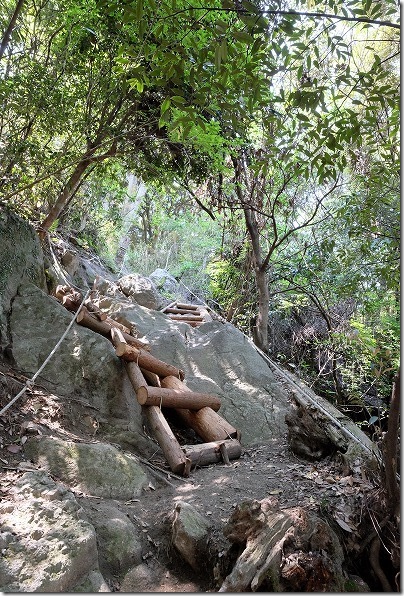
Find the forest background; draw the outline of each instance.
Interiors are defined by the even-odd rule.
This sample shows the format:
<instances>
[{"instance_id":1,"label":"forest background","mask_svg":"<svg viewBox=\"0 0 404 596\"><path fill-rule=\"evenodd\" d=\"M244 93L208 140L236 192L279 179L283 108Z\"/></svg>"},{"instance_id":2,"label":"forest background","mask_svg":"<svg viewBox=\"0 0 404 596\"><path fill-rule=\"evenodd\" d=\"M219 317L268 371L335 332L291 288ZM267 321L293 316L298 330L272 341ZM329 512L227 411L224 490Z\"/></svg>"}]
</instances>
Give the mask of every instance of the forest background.
<instances>
[{"instance_id":1,"label":"forest background","mask_svg":"<svg viewBox=\"0 0 404 596\"><path fill-rule=\"evenodd\" d=\"M218 0L4 0L0 14L0 202L34 223L44 244L65 238L98 254L117 275L134 270L144 275L163 267L247 334L264 352L296 372L318 392L352 416L375 437L380 434L388 412L392 383L399 370L400 321L399 266L400 253L399 104L400 8L394 0L259 1Z\"/></svg>"}]
</instances>

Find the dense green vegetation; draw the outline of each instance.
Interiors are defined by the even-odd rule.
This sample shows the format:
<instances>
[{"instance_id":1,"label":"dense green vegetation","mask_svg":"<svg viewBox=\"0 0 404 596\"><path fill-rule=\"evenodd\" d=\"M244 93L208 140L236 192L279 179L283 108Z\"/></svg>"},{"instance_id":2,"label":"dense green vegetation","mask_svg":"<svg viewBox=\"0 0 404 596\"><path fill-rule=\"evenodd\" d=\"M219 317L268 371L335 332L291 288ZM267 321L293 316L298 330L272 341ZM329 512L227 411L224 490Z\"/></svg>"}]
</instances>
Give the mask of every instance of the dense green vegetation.
<instances>
[{"instance_id":1,"label":"dense green vegetation","mask_svg":"<svg viewBox=\"0 0 404 596\"><path fill-rule=\"evenodd\" d=\"M2 39L0 50L0 183L1 201L34 222L43 241L56 230L97 251L118 274L127 267L148 275L157 267L165 267L252 337L260 348L289 365L332 401L354 407L370 402L386 408L399 358L399 11L394 0L281 1L270 6L259 2L225 0L188 3L181 0L44 0L40 3L6 0L0 12ZM133 190L128 183L129 172L145 185ZM375 417L375 409L361 414L365 421Z\"/></svg>"}]
</instances>

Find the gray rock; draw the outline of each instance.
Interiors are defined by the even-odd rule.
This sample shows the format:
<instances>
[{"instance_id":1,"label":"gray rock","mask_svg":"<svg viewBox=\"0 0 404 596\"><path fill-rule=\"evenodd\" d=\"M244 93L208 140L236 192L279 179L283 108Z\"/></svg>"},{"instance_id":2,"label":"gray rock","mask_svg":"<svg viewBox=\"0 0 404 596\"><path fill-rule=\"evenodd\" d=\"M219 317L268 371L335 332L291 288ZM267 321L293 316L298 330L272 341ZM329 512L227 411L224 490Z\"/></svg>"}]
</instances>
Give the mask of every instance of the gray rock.
<instances>
[{"instance_id":1,"label":"gray rock","mask_svg":"<svg viewBox=\"0 0 404 596\"><path fill-rule=\"evenodd\" d=\"M38 238L33 228L26 222L16 215L9 212L5 208L0 208L0 344L4 346L9 342L7 321L12 301L21 283L31 282L46 290L43 255Z\"/></svg>"},{"instance_id":2,"label":"gray rock","mask_svg":"<svg viewBox=\"0 0 404 596\"><path fill-rule=\"evenodd\" d=\"M123 514L118 508L109 504L101 503L86 509L87 514L96 531L100 565L101 569L106 568L109 573L120 573L124 572L132 566L140 564L141 562L142 547L138 535L138 531L130 520L127 515Z\"/></svg>"},{"instance_id":3,"label":"gray rock","mask_svg":"<svg viewBox=\"0 0 404 596\"><path fill-rule=\"evenodd\" d=\"M64 482L74 489L92 495L109 498L129 499L139 495L148 482L148 478L141 467L134 458L127 455L111 445L100 443L76 443L52 437L39 437L28 440L24 446L26 455L44 469Z\"/></svg>"},{"instance_id":4,"label":"gray rock","mask_svg":"<svg viewBox=\"0 0 404 596\"><path fill-rule=\"evenodd\" d=\"M121 416L126 416L128 407L136 408L132 390L121 362L115 355L112 344L105 338L75 323L74 325L42 372L41 378L48 382L59 395L79 394L103 415L119 410ZM18 367L28 374L35 373L46 359L70 323L72 316L57 300L46 295L34 285L20 286L18 295L14 299L10 320L12 343L12 354ZM139 408L130 418L135 421L138 416ZM141 429L139 421L136 428Z\"/></svg>"},{"instance_id":5,"label":"gray rock","mask_svg":"<svg viewBox=\"0 0 404 596\"><path fill-rule=\"evenodd\" d=\"M157 310L166 304L166 300L162 298L153 282L148 278L135 273L133 273L119 279L117 283L124 295L128 297L133 301L147 308Z\"/></svg>"},{"instance_id":6,"label":"gray rock","mask_svg":"<svg viewBox=\"0 0 404 596\"><path fill-rule=\"evenodd\" d=\"M193 506L185 502L180 502L176 504L172 527L172 543L188 564L196 571L200 571L206 568L207 563L208 541L210 533L211 525Z\"/></svg>"},{"instance_id":7,"label":"gray rock","mask_svg":"<svg viewBox=\"0 0 404 596\"><path fill-rule=\"evenodd\" d=\"M181 296L182 294L181 286L173 276L169 272L164 269L158 268L149 275L149 277L155 285L159 292L163 292L169 299L173 300Z\"/></svg>"},{"instance_id":8,"label":"gray rock","mask_svg":"<svg viewBox=\"0 0 404 596\"><path fill-rule=\"evenodd\" d=\"M69 592L87 575L98 568L98 557L95 532L91 524L82 518L81 509L72 493L56 483L42 471L26 472L16 483L13 492L14 500L0 504L0 520L2 531L11 533L12 537L3 550L0 562L0 590L7 592Z\"/></svg>"}]
</instances>

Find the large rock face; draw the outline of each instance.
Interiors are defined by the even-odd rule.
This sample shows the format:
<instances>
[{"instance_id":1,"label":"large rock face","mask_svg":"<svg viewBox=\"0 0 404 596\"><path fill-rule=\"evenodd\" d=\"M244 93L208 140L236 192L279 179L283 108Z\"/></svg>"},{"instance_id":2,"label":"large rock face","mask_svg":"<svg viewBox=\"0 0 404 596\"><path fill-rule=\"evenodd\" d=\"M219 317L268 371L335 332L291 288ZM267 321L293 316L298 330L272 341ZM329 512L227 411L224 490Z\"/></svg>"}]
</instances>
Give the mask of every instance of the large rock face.
<instances>
[{"instance_id":1,"label":"large rock face","mask_svg":"<svg viewBox=\"0 0 404 596\"><path fill-rule=\"evenodd\" d=\"M24 282L31 282L45 290L46 287L42 253L37 235L29 224L15 215L0 207L0 345L3 347L9 343L8 316L12 301L17 292L18 287Z\"/></svg>"},{"instance_id":2,"label":"large rock face","mask_svg":"<svg viewBox=\"0 0 404 596\"><path fill-rule=\"evenodd\" d=\"M184 382L194 391L213 393L219 396L222 402L219 413L241 432L242 445L247 445L262 441L268 441L286 430L285 415L289 408L287 395L268 366L245 336L231 325L215 321L204 324L198 328L191 328L188 324L171 321L164 313L149 310L137 305L120 307L120 302L111 302L110 308L117 320L125 320L133 324L142 338L146 338L151 346L153 355L185 371Z\"/></svg>"}]
</instances>

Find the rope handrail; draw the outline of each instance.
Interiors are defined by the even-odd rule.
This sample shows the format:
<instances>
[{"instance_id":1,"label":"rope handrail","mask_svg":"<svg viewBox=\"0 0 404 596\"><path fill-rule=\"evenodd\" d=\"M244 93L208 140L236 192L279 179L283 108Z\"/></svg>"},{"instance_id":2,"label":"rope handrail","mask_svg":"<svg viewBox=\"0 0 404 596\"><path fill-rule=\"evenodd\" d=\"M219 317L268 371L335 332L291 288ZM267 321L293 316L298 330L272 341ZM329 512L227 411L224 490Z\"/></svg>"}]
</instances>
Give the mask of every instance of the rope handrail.
<instances>
[{"instance_id":1,"label":"rope handrail","mask_svg":"<svg viewBox=\"0 0 404 596\"><path fill-rule=\"evenodd\" d=\"M4 414L28 389L31 389L36 379L45 367L59 347L62 342L67 335L76 319L83 306L85 301L92 290L88 290L81 303L73 318L55 346L36 373L32 377L26 381L25 385L21 391L5 406L0 410L0 416Z\"/></svg>"}]
</instances>

